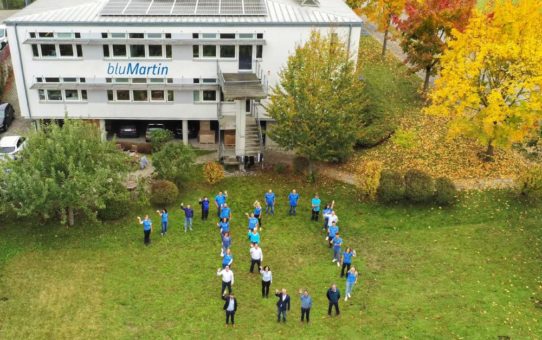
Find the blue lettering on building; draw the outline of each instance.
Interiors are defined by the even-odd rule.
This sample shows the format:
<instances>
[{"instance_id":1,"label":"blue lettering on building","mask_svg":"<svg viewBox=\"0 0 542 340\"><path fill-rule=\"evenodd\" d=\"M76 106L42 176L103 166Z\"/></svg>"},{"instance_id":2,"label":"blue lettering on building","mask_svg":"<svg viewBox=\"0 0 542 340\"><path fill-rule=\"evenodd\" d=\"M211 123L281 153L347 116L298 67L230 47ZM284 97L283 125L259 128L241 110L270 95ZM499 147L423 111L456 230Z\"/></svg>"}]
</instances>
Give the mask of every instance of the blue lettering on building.
<instances>
[{"instance_id":1,"label":"blue lettering on building","mask_svg":"<svg viewBox=\"0 0 542 340\"><path fill-rule=\"evenodd\" d=\"M126 65L121 65L118 63L108 63L107 68L107 74L110 75L137 76L167 76L169 71L169 67L161 64L162 63L147 65L143 65L139 62L135 63L130 62Z\"/></svg>"}]
</instances>

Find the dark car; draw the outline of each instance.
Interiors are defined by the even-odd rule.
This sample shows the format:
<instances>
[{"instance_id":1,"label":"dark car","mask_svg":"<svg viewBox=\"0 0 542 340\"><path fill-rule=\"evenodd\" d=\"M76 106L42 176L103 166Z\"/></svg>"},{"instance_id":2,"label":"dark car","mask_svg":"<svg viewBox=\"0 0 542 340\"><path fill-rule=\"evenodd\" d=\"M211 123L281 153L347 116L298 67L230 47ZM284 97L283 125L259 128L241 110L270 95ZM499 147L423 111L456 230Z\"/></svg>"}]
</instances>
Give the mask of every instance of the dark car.
<instances>
[{"instance_id":1,"label":"dark car","mask_svg":"<svg viewBox=\"0 0 542 340\"><path fill-rule=\"evenodd\" d=\"M165 125L161 123L149 123L147 126L145 134L145 138L148 143L150 141L150 137L152 132L157 130L166 129Z\"/></svg>"},{"instance_id":2,"label":"dark car","mask_svg":"<svg viewBox=\"0 0 542 340\"><path fill-rule=\"evenodd\" d=\"M3 131L7 131L8 128L11 124L15 118L15 112L11 104L7 103L2 103L4 104L0 104L0 130Z\"/></svg>"},{"instance_id":3,"label":"dark car","mask_svg":"<svg viewBox=\"0 0 542 340\"><path fill-rule=\"evenodd\" d=\"M120 138L135 138L139 137L138 131L137 130L137 126L134 124L122 124L119 129L116 135Z\"/></svg>"},{"instance_id":4,"label":"dark car","mask_svg":"<svg viewBox=\"0 0 542 340\"><path fill-rule=\"evenodd\" d=\"M193 139L197 138L199 130L197 126L193 124L189 124L188 127L188 137L189 139ZM182 139L183 137L182 128L182 124L179 124L174 126L173 131L175 138Z\"/></svg>"}]
</instances>

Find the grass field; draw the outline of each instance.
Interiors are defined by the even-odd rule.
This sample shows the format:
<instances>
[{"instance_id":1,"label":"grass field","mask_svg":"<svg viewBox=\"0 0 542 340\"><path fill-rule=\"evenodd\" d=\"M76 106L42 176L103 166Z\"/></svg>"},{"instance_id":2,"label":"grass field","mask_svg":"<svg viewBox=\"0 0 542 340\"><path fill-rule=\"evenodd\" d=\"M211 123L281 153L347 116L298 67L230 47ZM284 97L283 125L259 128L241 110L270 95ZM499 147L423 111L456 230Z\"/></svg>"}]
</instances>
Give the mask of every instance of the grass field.
<instances>
[{"instance_id":1,"label":"grass field","mask_svg":"<svg viewBox=\"0 0 542 340\"><path fill-rule=\"evenodd\" d=\"M454 208L396 206L388 207L359 203L351 188L333 183L320 183L318 189L324 201L335 199L344 241L359 252L354 261L361 271L360 284L354 288L353 298L346 303L341 301L342 315L338 318L327 318L325 294L328 285L336 281L344 292L344 284L320 233L320 224L309 222L309 197L316 189L288 176L263 175L228 179L218 186L192 185L184 190L182 201L193 204L199 196L227 188L233 212L235 290L239 301L236 329L225 329L220 292L220 280L215 273L220 264L218 232L211 221L204 223L196 219L193 233L180 232L181 216L179 208L171 207L170 235L162 239L155 231L152 246L143 247L141 227L135 223L136 211L123 221L99 225L83 224L71 229L56 225L37 225L30 222L3 222L0 231L0 339L75 338L226 338L232 335L241 338L454 338L485 339L505 335L515 338L535 338L542 334L542 309L536 307L536 299L542 299L540 208L520 206L509 193L469 194ZM285 287L293 294L293 303L287 324L276 324L275 299L261 300L259 275L248 275L249 260L248 243L245 239L246 221L241 215L270 187L279 194L277 216L264 219L262 237L265 264L270 265L274 274L272 289ZM311 325L299 325L299 301L293 291L306 286L315 299ZM293 186L301 192L302 200L297 217L286 217L285 195ZM149 207L136 213L152 213L155 209Z\"/></svg>"}]
</instances>

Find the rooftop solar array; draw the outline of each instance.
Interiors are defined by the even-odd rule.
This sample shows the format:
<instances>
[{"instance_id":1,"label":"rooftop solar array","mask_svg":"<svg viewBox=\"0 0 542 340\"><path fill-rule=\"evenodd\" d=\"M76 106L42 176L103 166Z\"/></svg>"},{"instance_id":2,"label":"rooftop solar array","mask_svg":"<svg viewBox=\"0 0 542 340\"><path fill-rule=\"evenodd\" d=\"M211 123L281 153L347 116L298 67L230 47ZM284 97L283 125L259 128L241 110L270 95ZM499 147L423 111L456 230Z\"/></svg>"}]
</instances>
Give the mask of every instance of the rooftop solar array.
<instances>
[{"instance_id":1,"label":"rooftop solar array","mask_svg":"<svg viewBox=\"0 0 542 340\"><path fill-rule=\"evenodd\" d=\"M101 16L263 16L267 15L267 8L264 0L110 0L104 7L101 12Z\"/></svg>"}]
</instances>

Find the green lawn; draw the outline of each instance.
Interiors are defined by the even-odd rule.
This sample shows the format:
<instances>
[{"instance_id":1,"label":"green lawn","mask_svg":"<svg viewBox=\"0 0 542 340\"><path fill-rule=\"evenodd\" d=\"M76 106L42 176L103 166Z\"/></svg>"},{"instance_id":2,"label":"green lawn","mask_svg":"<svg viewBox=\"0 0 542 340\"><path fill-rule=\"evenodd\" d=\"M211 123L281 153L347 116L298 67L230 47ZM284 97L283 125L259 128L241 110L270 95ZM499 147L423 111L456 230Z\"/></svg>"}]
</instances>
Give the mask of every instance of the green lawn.
<instances>
[{"instance_id":1,"label":"green lawn","mask_svg":"<svg viewBox=\"0 0 542 340\"><path fill-rule=\"evenodd\" d=\"M269 175L226 179L220 186L193 185L185 190L181 201L195 203L198 196L228 189L234 216L235 291L239 301L236 329L225 329L219 290L221 280L214 274L220 263L218 233L212 222L195 221L195 232L186 234L180 230L181 215L177 207L171 209L171 230L165 239L154 233L151 247L143 247L141 228L135 222L135 215L120 222L101 225L83 224L71 229L55 225L38 225L28 222L3 222L0 228L0 339L45 338L146 338L305 338L455 338L484 339L507 335L513 338L536 338L542 334L542 309L535 307L536 299L542 299L540 208L520 206L509 193L473 194L463 198L457 207L449 209L370 205L358 202L351 188L336 183L320 184L318 190L325 201L335 199L345 242L359 252L353 263L361 269L361 284L355 287L352 300L342 304L342 317L329 319L326 315L325 290L330 283L337 281L342 292L345 284L339 277L338 268L331 263L331 252L325 247L320 225L309 222L309 197L315 189L288 176L281 178ZM262 241L265 263L271 266L274 274L272 289L286 287L292 293L301 287L308 287L315 300L311 326L299 325L299 301L295 296L288 323L280 326L275 320L275 299L261 300L259 275L248 275L249 257L245 235L246 221L241 216L270 187L280 195L277 215L265 220ZM302 200L298 217L286 217L285 195L293 186L301 192ZM137 213L151 212L156 209L149 207Z\"/></svg>"}]
</instances>

